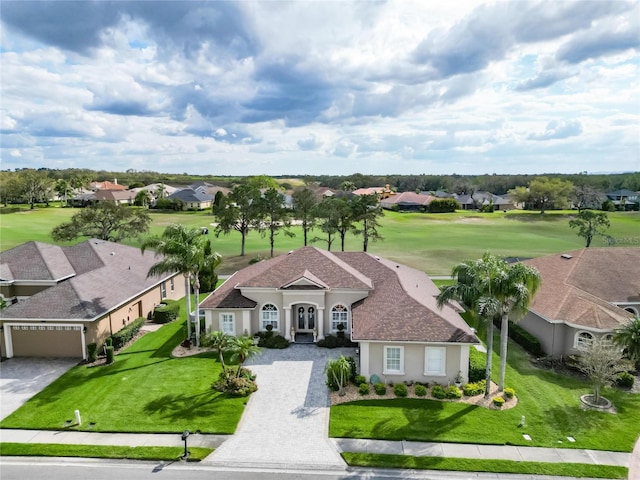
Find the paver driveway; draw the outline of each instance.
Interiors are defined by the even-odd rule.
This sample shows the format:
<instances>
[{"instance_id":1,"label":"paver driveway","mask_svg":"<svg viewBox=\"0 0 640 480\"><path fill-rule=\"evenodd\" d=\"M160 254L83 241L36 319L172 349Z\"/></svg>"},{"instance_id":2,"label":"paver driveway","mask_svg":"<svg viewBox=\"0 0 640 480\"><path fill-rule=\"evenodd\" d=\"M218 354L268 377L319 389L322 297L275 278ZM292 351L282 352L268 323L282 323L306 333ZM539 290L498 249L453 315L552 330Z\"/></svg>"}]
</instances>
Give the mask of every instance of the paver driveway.
<instances>
[{"instance_id":1,"label":"paver driveway","mask_svg":"<svg viewBox=\"0 0 640 480\"><path fill-rule=\"evenodd\" d=\"M287 467L305 466L315 468L344 468L345 464L340 456L336 447L328 438L329 406L329 396L325 381L324 369L327 361L341 355L354 356L355 349L325 349L310 345L292 344L289 348L282 350L264 349L262 354L254 359L247 365L257 376L258 390L251 397L235 434L210 456L205 462L229 465L257 465Z\"/></svg>"},{"instance_id":2,"label":"paver driveway","mask_svg":"<svg viewBox=\"0 0 640 480\"><path fill-rule=\"evenodd\" d=\"M80 359L64 358L28 358L14 357L0 363L0 419L4 419L37 393L78 363Z\"/></svg>"}]
</instances>

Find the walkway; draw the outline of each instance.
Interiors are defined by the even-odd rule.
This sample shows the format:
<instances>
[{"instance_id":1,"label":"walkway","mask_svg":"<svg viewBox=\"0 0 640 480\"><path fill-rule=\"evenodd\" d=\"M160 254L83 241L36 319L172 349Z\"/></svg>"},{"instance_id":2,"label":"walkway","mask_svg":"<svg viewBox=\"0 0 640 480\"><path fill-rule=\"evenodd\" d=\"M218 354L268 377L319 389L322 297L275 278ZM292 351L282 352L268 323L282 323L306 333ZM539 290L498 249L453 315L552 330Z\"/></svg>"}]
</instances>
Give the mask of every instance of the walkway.
<instances>
[{"instance_id":1,"label":"walkway","mask_svg":"<svg viewBox=\"0 0 640 480\"><path fill-rule=\"evenodd\" d=\"M345 464L333 442L328 439L329 407L329 397L325 384L324 369L328 360L342 355L353 356L353 349L325 349L312 346L294 344L284 350L265 350L247 366L257 374L258 391L251 396L235 434L208 458L204 462L221 465L240 466L259 465L267 467L345 468Z\"/></svg>"}]
</instances>

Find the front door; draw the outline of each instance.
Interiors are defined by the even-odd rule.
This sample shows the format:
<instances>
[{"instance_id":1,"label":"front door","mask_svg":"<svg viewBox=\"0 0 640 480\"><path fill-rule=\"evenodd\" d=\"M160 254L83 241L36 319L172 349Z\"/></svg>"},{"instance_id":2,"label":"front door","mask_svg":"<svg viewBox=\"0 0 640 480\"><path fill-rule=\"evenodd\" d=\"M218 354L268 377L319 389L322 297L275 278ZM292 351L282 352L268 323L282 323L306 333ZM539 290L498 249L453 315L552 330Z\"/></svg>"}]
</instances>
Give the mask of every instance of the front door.
<instances>
[{"instance_id":1,"label":"front door","mask_svg":"<svg viewBox=\"0 0 640 480\"><path fill-rule=\"evenodd\" d=\"M316 326L316 314L315 307L311 306L307 306L299 305L297 309L297 317L296 330L299 332L309 332L313 331Z\"/></svg>"}]
</instances>

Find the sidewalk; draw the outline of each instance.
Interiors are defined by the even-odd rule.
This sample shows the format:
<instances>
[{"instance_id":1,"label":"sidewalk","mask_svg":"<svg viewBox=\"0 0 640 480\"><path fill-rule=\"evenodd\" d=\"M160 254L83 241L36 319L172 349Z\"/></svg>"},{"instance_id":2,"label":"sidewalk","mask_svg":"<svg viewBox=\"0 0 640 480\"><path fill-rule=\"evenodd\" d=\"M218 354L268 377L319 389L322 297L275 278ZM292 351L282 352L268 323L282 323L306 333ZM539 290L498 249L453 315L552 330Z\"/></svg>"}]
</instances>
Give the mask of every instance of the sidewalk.
<instances>
[{"instance_id":1,"label":"sidewalk","mask_svg":"<svg viewBox=\"0 0 640 480\"><path fill-rule=\"evenodd\" d=\"M392 441L342 438L329 440L336 446L338 451L391 454L418 456L432 456L454 458L489 459L558 463L578 463L600 465L609 465L627 467L640 464L640 439L636 448L637 456L632 457L631 453L592 450L513 446ZM134 434L58 431L19 430L14 429L0 429L0 442L73 444L94 445L138 446L184 446L180 434ZM191 434L188 439L188 446L217 448L234 436ZM244 466L249 466L252 456L248 455ZM218 464L210 457L204 461L213 464ZM295 455L295 450L287 454ZM339 467L333 463L332 468Z\"/></svg>"}]
</instances>

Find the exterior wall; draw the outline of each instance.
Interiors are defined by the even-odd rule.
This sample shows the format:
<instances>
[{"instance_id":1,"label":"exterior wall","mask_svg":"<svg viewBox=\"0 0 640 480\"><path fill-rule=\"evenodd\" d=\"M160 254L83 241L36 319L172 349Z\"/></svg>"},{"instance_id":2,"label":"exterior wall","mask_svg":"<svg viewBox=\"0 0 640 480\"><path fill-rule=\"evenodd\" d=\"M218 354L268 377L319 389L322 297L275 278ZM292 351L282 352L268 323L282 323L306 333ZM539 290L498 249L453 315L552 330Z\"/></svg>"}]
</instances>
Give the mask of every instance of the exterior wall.
<instances>
[{"instance_id":1,"label":"exterior wall","mask_svg":"<svg viewBox=\"0 0 640 480\"><path fill-rule=\"evenodd\" d=\"M368 379L375 374L384 382L392 382L415 381L435 383L446 385L453 382L460 370L464 378L468 379L469 344L457 344L453 345L441 344L429 344L425 343L415 344L396 342L361 342L361 352L366 352L361 358L362 363L360 370ZM441 376L425 376L425 347L446 347L445 374ZM385 346L397 346L404 347L404 374L384 374L384 350Z\"/></svg>"}]
</instances>

